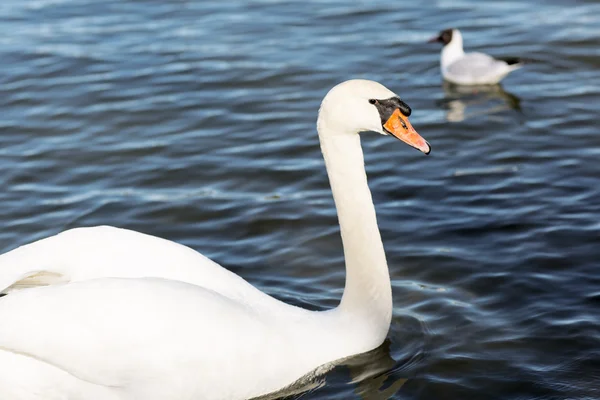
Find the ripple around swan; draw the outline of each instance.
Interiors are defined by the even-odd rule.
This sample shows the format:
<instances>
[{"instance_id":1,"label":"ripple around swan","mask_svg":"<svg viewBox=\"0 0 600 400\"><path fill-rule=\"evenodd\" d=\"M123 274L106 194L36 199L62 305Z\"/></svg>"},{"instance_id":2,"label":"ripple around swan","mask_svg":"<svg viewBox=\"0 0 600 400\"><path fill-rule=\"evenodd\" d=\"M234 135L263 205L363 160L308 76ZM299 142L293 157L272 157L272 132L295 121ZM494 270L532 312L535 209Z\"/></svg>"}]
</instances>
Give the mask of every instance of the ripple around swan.
<instances>
[{"instance_id":1,"label":"ripple around swan","mask_svg":"<svg viewBox=\"0 0 600 400\"><path fill-rule=\"evenodd\" d=\"M314 126L318 106L328 87L354 76L378 80L397 91L413 109L412 123L433 145L429 158L385 137L364 136L365 157L394 288L394 315L388 341L379 349L333 368L303 398L326 399L565 399L599 398L600 366L600 280L597 273L600 203L600 139L597 128L599 85L598 2L549 0L533 3L440 0L414 7L392 2L315 1L310 4L275 0L215 2L9 0L0 4L0 81L1 243L3 251L70 227L110 223L173 239L199 250L278 298L316 311L337 305L344 280L341 243ZM423 43L434 33L453 24L462 28L468 48L498 55L526 56L530 63L497 87L464 89L441 84L438 68L439 48Z\"/></svg>"}]
</instances>

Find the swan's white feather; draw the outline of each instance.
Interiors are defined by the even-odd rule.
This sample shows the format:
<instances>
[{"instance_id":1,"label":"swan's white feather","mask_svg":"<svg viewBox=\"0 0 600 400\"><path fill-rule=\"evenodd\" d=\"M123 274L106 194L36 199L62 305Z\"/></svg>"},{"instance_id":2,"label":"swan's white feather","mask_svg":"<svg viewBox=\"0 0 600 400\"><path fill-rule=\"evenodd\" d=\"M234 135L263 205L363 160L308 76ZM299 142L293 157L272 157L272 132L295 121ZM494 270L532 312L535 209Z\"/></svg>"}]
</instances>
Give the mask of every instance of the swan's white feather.
<instances>
[{"instance_id":1,"label":"swan's white feather","mask_svg":"<svg viewBox=\"0 0 600 400\"><path fill-rule=\"evenodd\" d=\"M2 324L0 331L0 350L37 360L42 366L25 374L32 374L28 393L36 384L48 388L53 383L67 389L66 398L84 398L90 387L102 387L117 398L138 399L182 399L188 393L198 399L248 398L278 389L298 379L308 371L319 366L303 357L306 348L292 346L299 331L305 332L312 319L302 319L303 327L297 325L298 318L293 312L273 318L276 310L264 307L258 310L250 304L232 300L211 290L186 283L155 278L104 278L63 285L43 287L13 293L0 301ZM271 376L269 380L255 380L256 375ZM5 393L0 377L0 393ZM311 337L306 337L305 343L312 344ZM36 397L17 396L17 400Z\"/></svg>"},{"instance_id":2,"label":"swan's white feather","mask_svg":"<svg viewBox=\"0 0 600 400\"><path fill-rule=\"evenodd\" d=\"M20 247L0 256L0 291L7 293L29 287L81 281L104 277L122 277L126 278L149 277L157 277L186 282L205 287L231 298L241 300L248 297L268 298L265 294L256 289L242 278L224 268L195 250L172 241L134 231L107 226L70 229L61 233Z\"/></svg>"}]
</instances>

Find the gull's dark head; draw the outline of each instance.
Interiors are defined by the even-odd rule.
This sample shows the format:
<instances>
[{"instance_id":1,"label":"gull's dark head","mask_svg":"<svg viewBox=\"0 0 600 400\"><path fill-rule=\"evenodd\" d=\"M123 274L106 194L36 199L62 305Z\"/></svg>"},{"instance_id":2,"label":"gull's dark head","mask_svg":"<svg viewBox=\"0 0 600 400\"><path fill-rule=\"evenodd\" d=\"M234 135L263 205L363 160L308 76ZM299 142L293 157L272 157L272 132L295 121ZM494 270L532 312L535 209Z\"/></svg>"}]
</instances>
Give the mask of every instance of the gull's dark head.
<instances>
[{"instance_id":1,"label":"gull's dark head","mask_svg":"<svg viewBox=\"0 0 600 400\"><path fill-rule=\"evenodd\" d=\"M442 31L438 34L439 35L432 38L427 42L432 43L438 42L443 44L444 46L449 44L452 41L455 29L447 29Z\"/></svg>"}]
</instances>

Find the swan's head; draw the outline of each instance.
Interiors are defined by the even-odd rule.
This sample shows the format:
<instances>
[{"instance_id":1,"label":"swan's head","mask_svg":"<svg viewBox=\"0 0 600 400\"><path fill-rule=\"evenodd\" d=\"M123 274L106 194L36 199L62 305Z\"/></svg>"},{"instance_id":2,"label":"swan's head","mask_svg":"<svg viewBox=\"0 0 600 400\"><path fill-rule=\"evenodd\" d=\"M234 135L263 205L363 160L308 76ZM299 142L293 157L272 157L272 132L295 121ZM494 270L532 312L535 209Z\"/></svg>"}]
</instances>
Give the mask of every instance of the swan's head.
<instances>
[{"instance_id":1,"label":"swan's head","mask_svg":"<svg viewBox=\"0 0 600 400\"><path fill-rule=\"evenodd\" d=\"M427 141L420 136L412 126L408 119L411 113L410 107L399 98L396 94L377 82L359 79L346 81L337 85L330 90L323 100L319 113L318 123L320 134L330 134L355 135L362 132L371 131L386 135L391 135L428 155L431 149Z\"/></svg>"}]
</instances>

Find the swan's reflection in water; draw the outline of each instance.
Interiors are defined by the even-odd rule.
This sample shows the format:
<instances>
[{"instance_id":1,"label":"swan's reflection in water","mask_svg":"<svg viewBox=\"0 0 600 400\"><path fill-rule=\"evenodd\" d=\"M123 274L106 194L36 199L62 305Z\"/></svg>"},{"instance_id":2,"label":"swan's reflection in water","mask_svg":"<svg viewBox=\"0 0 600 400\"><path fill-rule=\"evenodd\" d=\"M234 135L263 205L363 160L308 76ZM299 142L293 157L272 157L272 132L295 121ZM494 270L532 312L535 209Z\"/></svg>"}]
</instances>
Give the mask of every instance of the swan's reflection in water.
<instances>
[{"instance_id":1,"label":"swan's reflection in water","mask_svg":"<svg viewBox=\"0 0 600 400\"><path fill-rule=\"evenodd\" d=\"M408 380L406 377L398 376L397 372L402 369L405 360L398 362L391 357L390 350L390 343L387 339L380 347L368 353L362 354L349 359L344 363L349 369L352 381L356 386L355 390L361 399L368 400L387 400L397 393Z\"/></svg>"},{"instance_id":2,"label":"swan's reflection in water","mask_svg":"<svg viewBox=\"0 0 600 400\"><path fill-rule=\"evenodd\" d=\"M398 375L407 361L397 362L390 355L390 340L386 340L381 346L367 353L353 356L330 365L323 366L289 387L272 394L253 399L254 400L298 399L308 392L324 387L328 372L336 368L347 368L351 378L351 383L355 386L354 390L358 397L364 400L388 400L401 389L408 379ZM409 360L409 365L414 360Z\"/></svg>"},{"instance_id":3,"label":"swan's reflection in water","mask_svg":"<svg viewBox=\"0 0 600 400\"><path fill-rule=\"evenodd\" d=\"M453 84L445 81L442 86L446 97L437 104L446 110L446 119L450 122L459 122L479 116L485 116L489 118L495 118L502 120L503 116L498 115L503 112L510 110L515 110L520 113L520 99L515 95L504 90L501 85L462 86Z\"/></svg>"}]
</instances>

